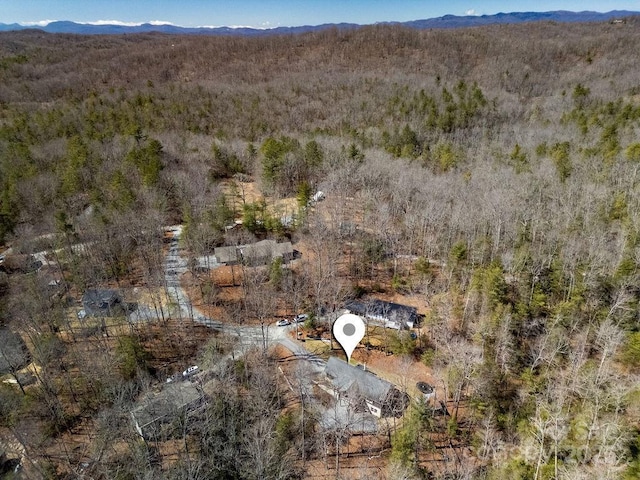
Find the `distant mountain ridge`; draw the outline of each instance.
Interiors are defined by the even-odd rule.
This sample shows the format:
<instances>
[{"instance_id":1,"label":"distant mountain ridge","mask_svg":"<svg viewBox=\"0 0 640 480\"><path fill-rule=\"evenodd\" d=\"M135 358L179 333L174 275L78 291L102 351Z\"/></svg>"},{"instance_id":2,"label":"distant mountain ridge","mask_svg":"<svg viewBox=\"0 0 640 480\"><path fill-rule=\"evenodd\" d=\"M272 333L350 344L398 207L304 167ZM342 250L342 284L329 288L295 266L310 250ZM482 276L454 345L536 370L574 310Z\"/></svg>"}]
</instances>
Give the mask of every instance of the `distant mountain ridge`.
<instances>
[{"instance_id":1,"label":"distant mountain ridge","mask_svg":"<svg viewBox=\"0 0 640 480\"><path fill-rule=\"evenodd\" d=\"M280 27L269 29L259 29L248 27L184 27L168 24L156 24L146 23L134 26L114 24L94 24L78 23L70 21L55 21L43 26L27 26L15 23L11 24L0 23L0 32L34 29L52 33L87 34L126 34L156 32L171 34L257 36L261 35L302 33L332 28L345 29L362 27L364 25L349 23L338 23L289 27ZM639 15L640 12L630 11L614 11L604 13L588 11L578 12L565 11L500 13L492 15L470 16L447 15L435 18L402 22L381 22L381 24L402 25L410 28L423 29L445 29L481 26L493 24L509 24L544 21L563 22L599 22Z\"/></svg>"},{"instance_id":2,"label":"distant mountain ridge","mask_svg":"<svg viewBox=\"0 0 640 480\"><path fill-rule=\"evenodd\" d=\"M403 22L402 24L409 27L421 29L438 28L455 28L479 26L494 24L509 24L531 22L548 21L564 23L577 22L592 22L609 21L615 19L621 19L631 16L640 15L640 12L626 11L612 11L603 13L588 11L577 12L565 11L551 11L547 12L524 12L500 13L492 15L470 16L463 16L447 15L432 19Z\"/></svg>"}]
</instances>

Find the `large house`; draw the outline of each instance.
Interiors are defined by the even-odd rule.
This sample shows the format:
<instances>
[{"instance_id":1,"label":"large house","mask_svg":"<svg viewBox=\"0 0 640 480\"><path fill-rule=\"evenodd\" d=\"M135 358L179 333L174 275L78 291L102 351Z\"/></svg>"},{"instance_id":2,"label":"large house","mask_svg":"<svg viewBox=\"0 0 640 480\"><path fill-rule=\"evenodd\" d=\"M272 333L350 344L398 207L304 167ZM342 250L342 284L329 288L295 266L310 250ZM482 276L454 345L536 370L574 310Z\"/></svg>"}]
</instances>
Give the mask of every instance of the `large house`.
<instances>
[{"instance_id":1,"label":"large house","mask_svg":"<svg viewBox=\"0 0 640 480\"><path fill-rule=\"evenodd\" d=\"M368 319L376 321L388 328L399 329L412 328L419 323L420 317L415 307L375 299L361 302L355 301L348 302L345 307L349 312L359 315Z\"/></svg>"},{"instance_id":2,"label":"large house","mask_svg":"<svg viewBox=\"0 0 640 480\"><path fill-rule=\"evenodd\" d=\"M400 391L392 384L367 371L353 366L335 357L330 357L326 365L325 374L332 386L334 392L339 399L347 398L350 404L356 411L365 409L376 417L399 417L407 407L409 403L408 395Z\"/></svg>"},{"instance_id":3,"label":"large house","mask_svg":"<svg viewBox=\"0 0 640 480\"><path fill-rule=\"evenodd\" d=\"M204 396L198 385L188 381L169 383L160 391L148 394L131 413L135 430L144 440L159 440L166 431L170 429L172 423L181 416L189 413L204 403Z\"/></svg>"},{"instance_id":4,"label":"large house","mask_svg":"<svg viewBox=\"0 0 640 480\"><path fill-rule=\"evenodd\" d=\"M281 258L283 263L287 263L295 258L295 252L291 243L287 242L279 243L274 240L263 240L253 244L221 247L215 248L214 253L217 262L221 264L231 265L242 264L250 266L266 265L277 258Z\"/></svg>"}]
</instances>

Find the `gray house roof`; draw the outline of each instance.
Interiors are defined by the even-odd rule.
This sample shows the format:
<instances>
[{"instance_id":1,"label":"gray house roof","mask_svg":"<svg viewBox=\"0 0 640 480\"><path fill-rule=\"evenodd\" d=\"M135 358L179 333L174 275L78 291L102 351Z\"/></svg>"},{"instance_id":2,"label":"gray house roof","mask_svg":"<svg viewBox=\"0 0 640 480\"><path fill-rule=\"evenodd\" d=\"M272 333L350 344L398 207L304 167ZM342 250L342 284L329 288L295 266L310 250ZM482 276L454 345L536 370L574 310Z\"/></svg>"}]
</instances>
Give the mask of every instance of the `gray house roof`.
<instances>
[{"instance_id":1,"label":"gray house roof","mask_svg":"<svg viewBox=\"0 0 640 480\"><path fill-rule=\"evenodd\" d=\"M14 372L19 370L28 364L30 360L30 356L29 351L22 337L5 327L0 327L0 375L10 372Z\"/></svg>"},{"instance_id":2,"label":"gray house roof","mask_svg":"<svg viewBox=\"0 0 640 480\"><path fill-rule=\"evenodd\" d=\"M278 257L282 257L288 254L293 254L293 249L292 244L288 242L279 243L273 240L263 240L256 243L247 245L240 248L243 258L257 257L255 258L269 257L273 258Z\"/></svg>"},{"instance_id":3,"label":"gray house roof","mask_svg":"<svg viewBox=\"0 0 640 480\"><path fill-rule=\"evenodd\" d=\"M367 400L380 404L384 404L387 400L390 394L395 388L392 384L370 373L355 367L335 357L330 357L325 368L325 373L331 380L336 390L346 394L360 394Z\"/></svg>"},{"instance_id":4,"label":"gray house roof","mask_svg":"<svg viewBox=\"0 0 640 480\"><path fill-rule=\"evenodd\" d=\"M122 302L122 298L119 292L115 290L105 289L87 289L82 298L83 307L88 316L109 316L118 313L118 309L123 307Z\"/></svg>"},{"instance_id":5,"label":"gray house roof","mask_svg":"<svg viewBox=\"0 0 640 480\"><path fill-rule=\"evenodd\" d=\"M292 244L288 242L279 243L274 240L263 240L253 244L234 246L221 247L215 248L214 253L218 263L230 264L243 262L252 265L266 264L276 258L282 258L285 262L291 260L294 254L294 250Z\"/></svg>"},{"instance_id":6,"label":"gray house roof","mask_svg":"<svg viewBox=\"0 0 640 480\"><path fill-rule=\"evenodd\" d=\"M131 415L137 432L145 439L150 439L158 435L161 431L164 424L173 420L181 413L185 410L200 403L203 398L203 395L196 385L187 381L168 384L160 391L148 394L140 403L136 408L131 411Z\"/></svg>"},{"instance_id":7,"label":"gray house roof","mask_svg":"<svg viewBox=\"0 0 640 480\"><path fill-rule=\"evenodd\" d=\"M219 247L215 248L214 253L216 259L218 263L225 264L237 263L239 259L239 254L237 246L226 246L224 247Z\"/></svg>"}]
</instances>

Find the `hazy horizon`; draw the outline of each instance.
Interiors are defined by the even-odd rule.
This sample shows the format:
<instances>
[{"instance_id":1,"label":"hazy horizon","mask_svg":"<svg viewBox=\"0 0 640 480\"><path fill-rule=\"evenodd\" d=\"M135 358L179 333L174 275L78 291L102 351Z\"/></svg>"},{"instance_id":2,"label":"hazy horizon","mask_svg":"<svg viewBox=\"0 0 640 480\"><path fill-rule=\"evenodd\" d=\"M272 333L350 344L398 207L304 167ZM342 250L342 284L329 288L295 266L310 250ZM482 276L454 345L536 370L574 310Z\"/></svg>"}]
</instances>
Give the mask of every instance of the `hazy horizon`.
<instances>
[{"instance_id":1,"label":"hazy horizon","mask_svg":"<svg viewBox=\"0 0 640 480\"><path fill-rule=\"evenodd\" d=\"M185 0L177 4L168 0L127 2L122 0L87 2L77 0L41 2L37 0L8 0L3 2L3 11L0 15L0 23L10 24L15 23L25 26L44 26L55 21L70 21L82 24L135 26L147 23L154 24L165 24L189 28L198 27L246 27L259 29L333 23L344 23L371 24L383 22L401 22L441 17L446 15L467 16L493 15L499 13L565 11L579 12L590 11L603 13L615 10L640 10L640 4L636 1L582 1L561 2L556 0L542 0L532 7L530 2L493 0L479 4L468 0L437 1L405 0L394 2L383 0L359 0L347 2L314 0L299 2L291 0L282 0L267 2L256 0L244 0L231 2L227 0Z\"/></svg>"}]
</instances>

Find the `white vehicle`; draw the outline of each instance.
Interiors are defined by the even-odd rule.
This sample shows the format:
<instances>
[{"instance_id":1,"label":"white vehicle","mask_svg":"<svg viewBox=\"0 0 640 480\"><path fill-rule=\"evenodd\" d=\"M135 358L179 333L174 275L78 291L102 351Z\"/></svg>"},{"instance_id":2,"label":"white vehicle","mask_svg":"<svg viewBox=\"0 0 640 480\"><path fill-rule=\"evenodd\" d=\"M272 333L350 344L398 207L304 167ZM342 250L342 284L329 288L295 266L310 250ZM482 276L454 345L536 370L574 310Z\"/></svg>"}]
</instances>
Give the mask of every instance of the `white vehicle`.
<instances>
[{"instance_id":1,"label":"white vehicle","mask_svg":"<svg viewBox=\"0 0 640 480\"><path fill-rule=\"evenodd\" d=\"M199 371L199 367L197 366L190 366L182 373L183 377L187 377L191 376L195 374Z\"/></svg>"},{"instance_id":2,"label":"white vehicle","mask_svg":"<svg viewBox=\"0 0 640 480\"><path fill-rule=\"evenodd\" d=\"M279 327L287 326L291 324L291 322L290 321L286 319L281 319L283 320L280 320L275 324Z\"/></svg>"},{"instance_id":3,"label":"white vehicle","mask_svg":"<svg viewBox=\"0 0 640 480\"><path fill-rule=\"evenodd\" d=\"M294 322L297 323L304 323L308 318L309 317L308 314L299 314L294 317Z\"/></svg>"}]
</instances>

